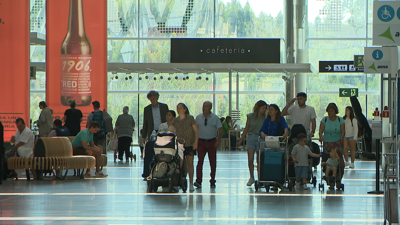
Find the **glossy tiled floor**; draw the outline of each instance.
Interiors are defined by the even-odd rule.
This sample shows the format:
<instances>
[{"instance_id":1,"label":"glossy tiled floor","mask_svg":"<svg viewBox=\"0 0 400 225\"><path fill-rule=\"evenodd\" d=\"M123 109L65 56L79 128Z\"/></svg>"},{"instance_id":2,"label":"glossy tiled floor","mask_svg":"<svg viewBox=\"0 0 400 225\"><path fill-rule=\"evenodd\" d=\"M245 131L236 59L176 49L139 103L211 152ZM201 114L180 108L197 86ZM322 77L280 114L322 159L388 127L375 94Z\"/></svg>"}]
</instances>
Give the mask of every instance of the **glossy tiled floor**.
<instances>
[{"instance_id":1,"label":"glossy tiled floor","mask_svg":"<svg viewBox=\"0 0 400 225\"><path fill-rule=\"evenodd\" d=\"M139 159L135 162L129 163L114 163L110 152L108 165L105 170L110 176L106 178L93 178L81 180L74 177L69 177L65 180L56 180L28 181L21 179L17 181L9 179L0 186L0 219L2 224L182 224L324 224L383 224L383 195L370 195L366 193L375 189L374 177L375 171L374 162L366 161L357 161L355 170L346 170L344 177L345 191L333 191L327 190L320 192L317 187L306 190L287 191L266 193L264 189L255 192L254 187L247 187L248 173L246 152L240 151L234 152L218 152L217 161L217 188L211 189L205 181L202 189L197 189L191 193L163 193L160 187L158 193L150 194L146 193L146 184L141 177L143 161ZM210 170L206 160L204 171L206 181ZM316 175L320 183L319 168ZM18 171L21 177L23 171Z\"/></svg>"}]
</instances>

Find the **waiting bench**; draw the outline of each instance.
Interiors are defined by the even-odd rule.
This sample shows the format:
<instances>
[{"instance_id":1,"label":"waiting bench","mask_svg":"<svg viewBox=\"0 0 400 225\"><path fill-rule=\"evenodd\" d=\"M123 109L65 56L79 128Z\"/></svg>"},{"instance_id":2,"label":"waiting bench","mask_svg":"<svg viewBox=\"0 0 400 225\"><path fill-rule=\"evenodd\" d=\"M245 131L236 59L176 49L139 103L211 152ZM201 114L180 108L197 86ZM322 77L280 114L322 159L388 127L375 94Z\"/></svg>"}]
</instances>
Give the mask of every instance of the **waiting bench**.
<instances>
[{"instance_id":1,"label":"waiting bench","mask_svg":"<svg viewBox=\"0 0 400 225\"><path fill-rule=\"evenodd\" d=\"M13 157L8 159L8 167L10 170L19 169L31 169L32 171L39 170L61 170L65 169L66 171L64 177L65 178L69 169L83 169L84 172L88 168L95 168L95 158L92 156L73 156L73 151L71 143L68 137L42 137L37 140L35 144L34 151L34 157ZM83 171L80 178L84 178L84 173ZM29 174L27 170L27 177L29 180Z\"/></svg>"}]
</instances>

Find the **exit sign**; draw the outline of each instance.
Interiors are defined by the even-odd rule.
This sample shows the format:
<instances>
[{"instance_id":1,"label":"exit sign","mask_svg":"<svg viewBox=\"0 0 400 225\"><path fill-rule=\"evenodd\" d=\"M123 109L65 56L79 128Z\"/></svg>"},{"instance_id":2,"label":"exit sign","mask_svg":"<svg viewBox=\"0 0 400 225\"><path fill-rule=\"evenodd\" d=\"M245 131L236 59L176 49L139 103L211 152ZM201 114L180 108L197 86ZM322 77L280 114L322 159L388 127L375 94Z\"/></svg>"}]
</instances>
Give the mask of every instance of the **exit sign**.
<instances>
[{"instance_id":1,"label":"exit sign","mask_svg":"<svg viewBox=\"0 0 400 225\"><path fill-rule=\"evenodd\" d=\"M354 55L354 67L357 68L364 68L364 55Z\"/></svg>"},{"instance_id":2,"label":"exit sign","mask_svg":"<svg viewBox=\"0 0 400 225\"><path fill-rule=\"evenodd\" d=\"M339 88L339 97L350 97L354 96L358 97L358 88Z\"/></svg>"}]
</instances>

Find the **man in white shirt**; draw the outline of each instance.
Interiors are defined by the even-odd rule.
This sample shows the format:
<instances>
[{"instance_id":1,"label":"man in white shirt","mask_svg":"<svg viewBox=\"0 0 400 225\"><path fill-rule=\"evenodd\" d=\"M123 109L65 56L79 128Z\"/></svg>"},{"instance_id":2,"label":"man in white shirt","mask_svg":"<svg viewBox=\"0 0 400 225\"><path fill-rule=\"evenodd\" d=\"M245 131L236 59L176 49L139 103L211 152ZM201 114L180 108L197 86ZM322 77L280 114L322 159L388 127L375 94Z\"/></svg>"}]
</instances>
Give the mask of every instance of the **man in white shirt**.
<instances>
[{"instance_id":1,"label":"man in white shirt","mask_svg":"<svg viewBox=\"0 0 400 225\"><path fill-rule=\"evenodd\" d=\"M307 95L303 92L298 92L297 97L292 99L285 107L282 112L282 116L291 115L291 124L292 128L294 124L302 124L305 128L307 132L307 134L310 134L312 138L313 137L315 133L316 125L316 116L315 109L312 107L305 104L307 100ZM298 101L298 105L291 106L296 100ZM310 123L311 125L311 131L310 128Z\"/></svg>"},{"instance_id":2,"label":"man in white shirt","mask_svg":"<svg viewBox=\"0 0 400 225\"><path fill-rule=\"evenodd\" d=\"M18 128L15 134L15 136L12 136L10 142L15 145L13 148L8 151L5 152L5 163L9 159L7 158L20 156L21 157L31 157L33 153L34 143L34 135L32 131L27 127L26 126L24 121L21 117L16 120L17 129ZM16 172L13 170L11 173L10 177L16 177Z\"/></svg>"}]
</instances>

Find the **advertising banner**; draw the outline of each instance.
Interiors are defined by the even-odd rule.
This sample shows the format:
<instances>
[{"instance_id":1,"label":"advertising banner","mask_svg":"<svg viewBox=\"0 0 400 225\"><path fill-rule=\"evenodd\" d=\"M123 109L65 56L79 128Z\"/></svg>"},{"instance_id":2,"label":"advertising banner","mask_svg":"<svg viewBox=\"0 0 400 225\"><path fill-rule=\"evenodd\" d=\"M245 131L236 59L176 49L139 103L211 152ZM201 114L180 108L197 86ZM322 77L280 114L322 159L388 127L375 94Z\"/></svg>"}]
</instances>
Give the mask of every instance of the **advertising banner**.
<instances>
[{"instance_id":1,"label":"advertising banner","mask_svg":"<svg viewBox=\"0 0 400 225\"><path fill-rule=\"evenodd\" d=\"M373 4L373 45L400 45L400 1L374 1Z\"/></svg>"},{"instance_id":2,"label":"advertising banner","mask_svg":"<svg viewBox=\"0 0 400 225\"><path fill-rule=\"evenodd\" d=\"M65 110L69 108L69 100L75 100L77 108L81 110L84 116L82 126L86 125L86 116L93 111L92 101L99 101L102 109L107 109L107 85L106 81L107 71L107 0L55 0L46 2L46 80L46 101L48 105L54 111L53 118L63 118Z\"/></svg>"},{"instance_id":3,"label":"advertising banner","mask_svg":"<svg viewBox=\"0 0 400 225\"><path fill-rule=\"evenodd\" d=\"M30 126L29 119L29 107L30 103L29 94L30 83L29 76L29 19L29 0L20 0L16 1L4 0L0 0L0 66L2 87L1 94L0 120L4 127L4 140L8 142L17 129L15 121L18 117L22 117L28 127Z\"/></svg>"},{"instance_id":4,"label":"advertising banner","mask_svg":"<svg viewBox=\"0 0 400 225\"><path fill-rule=\"evenodd\" d=\"M280 63L280 39L239 39L219 38L215 39L205 38L171 38L171 63Z\"/></svg>"}]
</instances>

